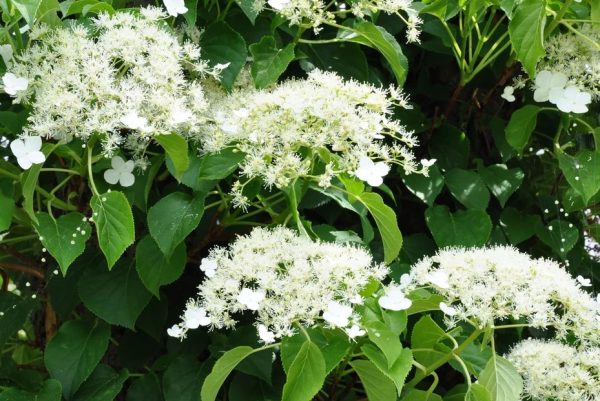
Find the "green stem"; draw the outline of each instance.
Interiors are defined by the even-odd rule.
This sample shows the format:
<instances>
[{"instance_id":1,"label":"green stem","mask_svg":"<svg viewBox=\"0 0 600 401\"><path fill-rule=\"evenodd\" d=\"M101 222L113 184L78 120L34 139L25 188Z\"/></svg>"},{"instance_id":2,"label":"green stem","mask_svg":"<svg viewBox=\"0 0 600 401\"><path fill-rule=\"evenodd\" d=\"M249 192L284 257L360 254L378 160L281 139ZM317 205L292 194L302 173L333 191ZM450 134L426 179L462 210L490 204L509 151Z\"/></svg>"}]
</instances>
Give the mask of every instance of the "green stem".
<instances>
[{"instance_id":1,"label":"green stem","mask_svg":"<svg viewBox=\"0 0 600 401\"><path fill-rule=\"evenodd\" d=\"M87 145L87 160L88 178L93 195L98 196L100 195L98 190L97 189L93 178L92 165L92 157L94 142L93 140L90 140Z\"/></svg>"},{"instance_id":2,"label":"green stem","mask_svg":"<svg viewBox=\"0 0 600 401\"><path fill-rule=\"evenodd\" d=\"M546 38L557 28L563 17L566 13L570 7L573 2L573 0L566 0L561 9L558 12L555 17L552 21L547 27L545 32L544 33L544 37Z\"/></svg>"},{"instance_id":3,"label":"green stem","mask_svg":"<svg viewBox=\"0 0 600 401\"><path fill-rule=\"evenodd\" d=\"M58 172L65 173L73 175L81 175L81 173L74 170L69 169L57 168L43 168L39 171L44 172Z\"/></svg>"},{"instance_id":4,"label":"green stem","mask_svg":"<svg viewBox=\"0 0 600 401\"><path fill-rule=\"evenodd\" d=\"M291 184L289 193L290 207L290 211L293 218L295 222L299 232L303 235L310 238L310 237L303 224L300 217L298 210L298 205L299 201L297 197L295 185L296 181Z\"/></svg>"}]
</instances>

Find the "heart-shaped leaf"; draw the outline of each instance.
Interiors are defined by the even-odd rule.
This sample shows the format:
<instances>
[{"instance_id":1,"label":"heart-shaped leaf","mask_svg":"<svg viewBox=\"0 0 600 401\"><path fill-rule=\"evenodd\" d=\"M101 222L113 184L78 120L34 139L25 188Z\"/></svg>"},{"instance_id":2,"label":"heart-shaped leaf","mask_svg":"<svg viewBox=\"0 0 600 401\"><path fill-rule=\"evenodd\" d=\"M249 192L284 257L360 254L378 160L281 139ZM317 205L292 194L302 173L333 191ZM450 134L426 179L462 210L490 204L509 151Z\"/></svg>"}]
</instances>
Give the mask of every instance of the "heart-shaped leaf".
<instances>
[{"instance_id":1,"label":"heart-shaped leaf","mask_svg":"<svg viewBox=\"0 0 600 401\"><path fill-rule=\"evenodd\" d=\"M436 206L427 209L425 213L426 223L433 235L435 242L439 247L454 246L463 246L467 247L484 245L487 241L491 233L492 227L492 223L488 214L481 210L467 210L451 213L446 206Z\"/></svg>"},{"instance_id":2,"label":"heart-shaped leaf","mask_svg":"<svg viewBox=\"0 0 600 401\"><path fill-rule=\"evenodd\" d=\"M586 204L600 189L600 154L589 150L583 150L574 156L570 156L564 153L560 153L558 157L559 166L570 185L577 193L581 195Z\"/></svg>"}]
</instances>

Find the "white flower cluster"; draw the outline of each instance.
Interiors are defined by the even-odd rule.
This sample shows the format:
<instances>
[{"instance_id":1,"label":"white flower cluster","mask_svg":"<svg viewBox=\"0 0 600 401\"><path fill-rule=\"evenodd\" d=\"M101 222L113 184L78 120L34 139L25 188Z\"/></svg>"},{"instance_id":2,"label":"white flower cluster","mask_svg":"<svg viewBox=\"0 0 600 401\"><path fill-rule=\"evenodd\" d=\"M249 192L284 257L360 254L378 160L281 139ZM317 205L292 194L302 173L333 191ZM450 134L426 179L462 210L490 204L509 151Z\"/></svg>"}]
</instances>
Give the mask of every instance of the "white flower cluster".
<instances>
[{"instance_id":1,"label":"white flower cluster","mask_svg":"<svg viewBox=\"0 0 600 401\"><path fill-rule=\"evenodd\" d=\"M446 316L447 325L453 326L459 321L467 321L479 327L491 327L508 319L524 319L530 327L554 329L558 338L565 338L571 332L583 343L600 343L600 300L594 298L582 288L590 283L582 277L575 279L557 262L546 259L534 259L512 247L498 246L483 248L449 248L441 250L434 256L425 258L413 265L409 274L403 278L399 286L402 290L401 297L418 287L430 287L445 298L440 307Z\"/></svg>"},{"instance_id":2,"label":"white flower cluster","mask_svg":"<svg viewBox=\"0 0 600 401\"><path fill-rule=\"evenodd\" d=\"M545 341L529 339L516 345L506 357L515 366L524 379L524 396L533 401L544 401L548 400L561 401L600 401L600 348L592 347L580 349L554 341Z\"/></svg>"},{"instance_id":3,"label":"white flower cluster","mask_svg":"<svg viewBox=\"0 0 600 401\"><path fill-rule=\"evenodd\" d=\"M96 133L101 135L105 152L108 156L122 143L139 157L154 134L174 132L187 136L196 135L203 125L208 104L200 84L193 79L207 73L216 73L200 60L200 48L192 43L180 44L163 19L167 17L159 8L141 8L139 14L120 12L113 15L101 14L88 26L74 24L70 27L53 29L43 26L35 28L31 31L32 46L14 60L3 79L5 91L14 96L14 102L30 105L32 110L23 134L67 141L77 137L85 141Z\"/></svg>"},{"instance_id":4,"label":"white flower cluster","mask_svg":"<svg viewBox=\"0 0 600 401\"><path fill-rule=\"evenodd\" d=\"M246 154L240 168L242 175L251 178L259 177L267 187L285 188L298 177L312 178L324 187L328 187L334 175L344 173L355 175L373 185L380 185L389 168L385 163L394 163L402 166L406 173L427 170L416 162L410 149L418 143L411 133L390 116L394 105L406 106L406 98L394 88L386 90L354 81L345 81L334 73L313 70L305 80L290 80L270 90L240 90L222 98L214 104L215 122L211 130L201 138L204 152L216 152L233 147ZM383 142L384 137L394 141L389 145Z\"/></svg>"},{"instance_id":5,"label":"white flower cluster","mask_svg":"<svg viewBox=\"0 0 600 401\"><path fill-rule=\"evenodd\" d=\"M407 42L419 42L420 28L422 21L419 17L412 0L359 0L350 2L350 9L348 10L345 2L325 2L321 0L267 0L267 5L272 9L289 20L292 25L309 24L318 34L322 24L335 22L336 14L344 14L349 11L360 18L381 11L399 16L407 25ZM266 7L265 0L255 0L254 8L259 11ZM330 9L332 5L336 6L335 10Z\"/></svg>"},{"instance_id":6,"label":"white flower cluster","mask_svg":"<svg viewBox=\"0 0 600 401\"><path fill-rule=\"evenodd\" d=\"M248 235L239 237L227 248L214 248L202 263L201 268L207 277L199 287L199 299L189 301L181 323L169 329L169 334L176 337L184 337L187 330L203 326L233 328L236 323L235 316L245 311L253 312L259 336L263 342L268 343L279 337L293 335L295 323L310 327L324 320L329 327L343 328L350 337L364 334L359 325L359 318L352 305L362 303L360 292L371 278L382 279L387 274L385 265L375 264L367 251L350 245L316 242L284 227L280 226L272 229L256 228Z\"/></svg>"},{"instance_id":7,"label":"white flower cluster","mask_svg":"<svg viewBox=\"0 0 600 401\"><path fill-rule=\"evenodd\" d=\"M571 31L551 36L546 42L546 56L537 64L537 71L547 70L554 73L560 72L566 76L569 85L573 85L580 89L592 95L596 98L600 97L600 49L597 44L600 43L600 30L597 25L591 24L583 24L577 28L580 33L589 39L589 41Z\"/></svg>"}]
</instances>

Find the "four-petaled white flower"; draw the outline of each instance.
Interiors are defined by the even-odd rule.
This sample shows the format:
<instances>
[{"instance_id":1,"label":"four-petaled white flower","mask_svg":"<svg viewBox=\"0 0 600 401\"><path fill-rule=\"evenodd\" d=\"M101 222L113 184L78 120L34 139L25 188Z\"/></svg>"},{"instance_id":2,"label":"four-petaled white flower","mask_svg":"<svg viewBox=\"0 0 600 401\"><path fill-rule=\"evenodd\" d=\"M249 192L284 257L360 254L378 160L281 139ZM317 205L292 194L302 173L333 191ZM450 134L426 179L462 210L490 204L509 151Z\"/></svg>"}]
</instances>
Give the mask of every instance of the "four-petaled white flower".
<instances>
[{"instance_id":1,"label":"four-petaled white flower","mask_svg":"<svg viewBox=\"0 0 600 401\"><path fill-rule=\"evenodd\" d=\"M591 280L583 277L584 276L579 275L576 277L576 281L583 287L588 287L592 286ZM599 296L600 298L600 295Z\"/></svg>"},{"instance_id":2,"label":"four-petaled white flower","mask_svg":"<svg viewBox=\"0 0 600 401\"><path fill-rule=\"evenodd\" d=\"M267 327L265 325L259 324L257 328L258 334L260 340L267 344L272 343L275 341L275 335L273 332L269 331Z\"/></svg>"},{"instance_id":3,"label":"four-petaled white flower","mask_svg":"<svg viewBox=\"0 0 600 401\"><path fill-rule=\"evenodd\" d=\"M395 311L406 310L412 305L412 301L406 297L401 287L396 285L392 285L386 289L384 295L379 298L378 303L382 308Z\"/></svg>"},{"instance_id":4,"label":"four-petaled white flower","mask_svg":"<svg viewBox=\"0 0 600 401\"><path fill-rule=\"evenodd\" d=\"M167 10L168 14L175 17L180 14L185 14L188 10L186 6L185 5L184 0L163 0L163 2Z\"/></svg>"},{"instance_id":5,"label":"four-petaled white flower","mask_svg":"<svg viewBox=\"0 0 600 401\"><path fill-rule=\"evenodd\" d=\"M178 325L173 325L172 327L167 329L167 334L172 337L176 337L178 338L182 336L183 334L183 329Z\"/></svg>"},{"instance_id":6,"label":"four-petaled white flower","mask_svg":"<svg viewBox=\"0 0 600 401\"><path fill-rule=\"evenodd\" d=\"M237 301L244 306L249 309L255 311L259 310L260 306L260 302L265 298L265 292L261 290L254 290L247 288L243 288L240 292L237 297Z\"/></svg>"},{"instance_id":7,"label":"four-petaled white flower","mask_svg":"<svg viewBox=\"0 0 600 401\"><path fill-rule=\"evenodd\" d=\"M27 78L23 77L19 77L12 73L6 73L2 79L4 87L4 91L8 94L14 97L19 92L26 90L28 86L29 82Z\"/></svg>"},{"instance_id":8,"label":"four-petaled white flower","mask_svg":"<svg viewBox=\"0 0 600 401\"><path fill-rule=\"evenodd\" d=\"M345 330L348 337L352 339L358 337L364 336L366 334L365 330L361 329L358 325L354 324L349 328Z\"/></svg>"},{"instance_id":9,"label":"four-petaled white flower","mask_svg":"<svg viewBox=\"0 0 600 401\"><path fill-rule=\"evenodd\" d=\"M534 94L534 100L537 102L544 102L549 100L550 95L550 91L555 88L564 88L568 81L568 77L564 74L559 72L555 73L545 70L539 72L536 76L534 86L535 89Z\"/></svg>"},{"instance_id":10,"label":"four-petaled white flower","mask_svg":"<svg viewBox=\"0 0 600 401\"><path fill-rule=\"evenodd\" d=\"M196 306L192 306L187 309L184 314L183 323L187 329L195 329L201 326L207 326L211 323L211 319L208 317L206 309Z\"/></svg>"},{"instance_id":11,"label":"four-petaled white flower","mask_svg":"<svg viewBox=\"0 0 600 401\"><path fill-rule=\"evenodd\" d=\"M10 147L12 152L15 156L20 167L25 170L29 169L34 164L42 164L45 160L45 155L41 152L42 142L41 137L37 136L29 136L22 139L17 139L11 142Z\"/></svg>"},{"instance_id":12,"label":"four-petaled white flower","mask_svg":"<svg viewBox=\"0 0 600 401\"><path fill-rule=\"evenodd\" d=\"M120 119L120 122L127 128L133 130L138 130L144 132L151 130L148 125L148 120L144 117L139 116L135 111L131 111Z\"/></svg>"},{"instance_id":13,"label":"four-petaled white flower","mask_svg":"<svg viewBox=\"0 0 600 401\"><path fill-rule=\"evenodd\" d=\"M369 157L364 157L360 159L358 168L355 172L356 177L374 187L380 186L383 182L383 177L389 174L390 168L387 164L383 162L379 162L375 163Z\"/></svg>"},{"instance_id":14,"label":"four-petaled white flower","mask_svg":"<svg viewBox=\"0 0 600 401\"><path fill-rule=\"evenodd\" d=\"M426 280L430 282L432 284L442 289L449 289L450 287L448 280L448 275L445 271L439 270L437 270L430 273L429 273L425 276Z\"/></svg>"},{"instance_id":15,"label":"four-petaled white flower","mask_svg":"<svg viewBox=\"0 0 600 401\"><path fill-rule=\"evenodd\" d=\"M111 163L112 169L107 169L104 173L104 178L106 182L112 185L116 184L118 181L121 186L126 187L132 186L135 182L135 178L132 172L134 168L134 162L130 160L126 162L119 156L115 156L111 159Z\"/></svg>"},{"instance_id":16,"label":"four-petaled white flower","mask_svg":"<svg viewBox=\"0 0 600 401\"><path fill-rule=\"evenodd\" d=\"M501 97L509 102L514 102L516 99L514 95L514 89L516 89L512 86L506 86L504 89L502 94Z\"/></svg>"},{"instance_id":17,"label":"four-petaled white flower","mask_svg":"<svg viewBox=\"0 0 600 401\"><path fill-rule=\"evenodd\" d=\"M445 314L449 316L453 316L456 315L457 311L455 308L449 305L444 302L440 302L439 307L441 311Z\"/></svg>"},{"instance_id":18,"label":"four-petaled white flower","mask_svg":"<svg viewBox=\"0 0 600 401\"><path fill-rule=\"evenodd\" d=\"M549 100L556 105L558 109L566 113L586 113L588 109L587 105L592 102L591 94L580 90L575 86L569 86L563 89L554 88L550 91Z\"/></svg>"},{"instance_id":19,"label":"four-petaled white flower","mask_svg":"<svg viewBox=\"0 0 600 401\"><path fill-rule=\"evenodd\" d=\"M268 0L268 2L269 6L275 10L281 10L291 1L289 0Z\"/></svg>"},{"instance_id":20,"label":"four-petaled white flower","mask_svg":"<svg viewBox=\"0 0 600 401\"><path fill-rule=\"evenodd\" d=\"M218 267L217 262L213 259L208 258L203 258L199 267L201 271L203 271L206 276L210 278L214 276Z\"/></svg>"},{"instance_id":21,"label":"four-petaled white flower","mask_svg":"<svg viewBox=\"0 0 600 401\"><path fill-rule=\"evenodd\" d=\"M345 327L348 325L350 316L351 316L353 311L351 307L347 305L342 304L336 301L330 301L328 304L326 309L323 314L323 319L327 322L334 327Z\"/></svg>"},{"instance_id":22,"label":"four-petaled white flower","mask_svg":"<svg viewBox=\"0 0 600 401\"><path fill-rule=\"evenodd\" d=\"M3 44L5 45L0 45L0 56L3 60L5 65L7 66L11 63L13 56L13 50L11 45L9 44Z\"/></svg>"},{"instance_id":23,"label":"four-petaled white flower","mask_svg":"<svg viewBox=\"0 0 600 401\"><path fill-rule=\"evenodd\" d=\"M432 166L436 163L437 159L421 159L421 163L423 167L427 168Z\"/></svg>"}]
</instances>

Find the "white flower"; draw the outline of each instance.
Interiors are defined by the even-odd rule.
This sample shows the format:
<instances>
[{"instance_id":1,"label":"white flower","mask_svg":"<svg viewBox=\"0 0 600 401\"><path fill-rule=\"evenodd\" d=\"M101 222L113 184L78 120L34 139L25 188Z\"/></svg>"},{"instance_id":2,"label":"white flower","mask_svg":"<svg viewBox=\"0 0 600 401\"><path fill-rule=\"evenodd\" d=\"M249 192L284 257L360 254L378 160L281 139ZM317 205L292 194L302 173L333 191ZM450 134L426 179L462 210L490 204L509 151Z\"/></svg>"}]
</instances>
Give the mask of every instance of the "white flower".
<instances>
[{"instance_id":1,"label":"white flower","mask_svg":"<svg viewBox=\"0 0 600 401\"><path fill-rule=\"evenodd\" d=\"M559 110L568 113L586 113L588 109L587 105L592 102L591 94L580 90L574 86L569 86L563 89L554 88L550 91L549 100L558 107Z\"/></svg>"},{"instance_id":2,"label":"white flower","mask_svg":"<svg viewBox=\"0 0 600 401\"><path fill-rule=\"evenodd\" d=\"M559 72L555 73L546 70L542 70L536 75L534 87L534 100L537 102L544 102L549 100L550 92L553 88L564 88L569 78L566 75Z\"/></svg>"},{"instance_id":3,"label":"white flower","mask_svg":"<svg viewBox=\"0 0 600 401\"><path fill-rule=\"evenodd\" d=\"M12 73L7 73L2 77L5 92L13 97L17 95L18 92L24 91L27 89L29 82L27 78L23 77L19 77Z\"/></svg>"},{"instance_id":4,"label":"white flower","mask_svg":"<svg viewBox=\"0 0 600 401\"><path fill-rule=\"evenodd\" d=\"M112 185L116 184L118 181L121 186L126 187L132 186L135 182L135 178L132 172L134 168L134 162L130 160L126 162L119 156L114 156L111 160L112 169L107 169L104 173L104 178L106 182Z\"/></svg>"},{"instance_id":5,"label":"white flower","mask_svg":"<svg viewBox=\"0 0 600 401\"><path fill-rule=\"evenodd\" d=\"M439 307L441 311L445 314L449 316L453 316L456 315L457 311L455 308L449 305L444 302L440 302Z\"/></svg>"},{"instance_id":6,"label":"white flower","mask_svg":"<svg viewBox=\"0 0 600 401\"><path fill-rule=\"evenodd\" d=\"M448 275L445 271L441 270L436 270L426 275L425 278L428 281L432 284L442 289L449 289L450 287L448 280Z\"/></svg>"},{"instance_id":7,"label":"white flower","mask_svg":"<svg viewBox=\"0 0 600 401\"><path fill-rule=\"evenodd\" d=\"M171 117L170 122L174 125L182 124L187 122L191 120L193 116L190 110L181 108L175 108L171 113Z\"/></svg>"},{"instance_id":8,"label":"white flower","mask_svg":"<svg viewBox=\"0 0 600 401\"><path fill-rule=\"evenodd\" d=\"M178 338L182 336L184 332L184 330L178 325L173 325L172 327L167 329L167 333L169 336Z\"/></svg>"},{"instance_id":9,"label":"white flower","mask_svg":"<svg viewBox=\"0 0 600 401\"><path fill-rule=\"evenodd\" d=\"M426 168L433 166L437 160L438 159L421 159L421 164Z\"/></svg>"},{"instance_id":10,"label":"white flower","mask_svg":"<svg viewBox=\"0 0 600 401\"><path fill-rule=\"evenodd\" d=\"M390 171L390 167L383 162L379 162L375 163L369 157L364 157L360 159L358 168L355 172L356 177L366 182L370 185L375 187L380 186L383 182L383 177L387 175Z\"/></svg>"},{"instance_id":11,"label":"white flower","mask_svg":"<svg viewBox=\"0 0 600 401\"><path fill-rule=\"evenodd\" d=\"M286 5L290 3L290 0L268 0L268 4L275 10L282 10Z\"/></svg>"},{"instance_id":12,"label":"white flower","mask_svg":"<svg viewBox=\"0 0 600 401\"><path fill-rule=\"evenodd\" d=\"M208 326L211 322L210 318L207 315L207 311L203 308L194 305L190 307L185 311L184 316L183 323L187 329L195 329L201 326Z\"/></svg>"},{"instance_id":13,"label":"white flower","mask_svg":"<svg viewBox=\"0 0 600 401\"><path fill-rule=\"evenodd\" d=\"M349 328L345 330L349 338L353 339L354 338L358 337L363 336L366 334L365 330L361 329L358 325L354 324Z\"/></svg>"},{"instance_id":14,"label":"white flower","mask_svg":"<svg viewBox=\"0 0 600 401\"><path fill-rule=\"evenodd\" d=\"M583 287L588 287L592 286L591 281L592 280L582 277L584 276L579 275L576 277L576 281Z\"/></svg>"},{"instance_id":15,"label":"white flower","mask_svg":"<svg viewBox=\"0 0 600 401\"><path fill-rule=\"evenodd\" d=\"M217 263L215 260L208 258L203 258L199 267L201 271L203 271L207 278L208 277L213 277L218 267Z\"/></svg>"},{"instance_id":16,"label":"white flower","mask_svg":"<svg viewBox=\"0 0 600 401\"><path fill-rule=\"evenodd\" d=\"M272 343L275 341L275 335L273 332L269 331L267 327L263 324L259 324L257 328L259 338L265 343L267 344Z\"/></svg>"},{"instance_id":17,"label":"white flower","mask_svg":"<svg viewBox=\"0 0 600 401\"><path fill-rule=\"evenodd\" d=\"M382 308L395 311L404 310L408 309L412 305L412 301L406 297L401 287L396 285L392 285L386 289L384 295L379 298L378 303Z\"/></svg>"},{"instance_id":18,"label":"white flower","mask_svg":"<svg viewBox=\"0 0 600 401\"><path fill-rule=\"evenodd\" d=\"M167 10L168 14L172 16L176 16L180 14L185 14L188 10L186 6L185 5L184 0L163 0L163 2Z\"/></svg>"},{"instance_id":19,"label":"white flower","mask_svg":"<svg viewBox=\"0 0 600 401\"><path fill-rule=\"evenodd\" d=\"M513 102L515 101L514 90L515 88L512 86L506 86L503 91L502 95L500 96L509 102Z\"/></svg>"},{"instance_id":20,"label":"white flower","mask_svg":"<svg viewBox=\"0 0 600 401\"><path fill-rule=\"evenodd\" d=\"M259 310L260 306L260 302L265 298L265 292L261 290L254 290L247 288L243 288L240 292L237 297L237 301L244 306L249 309L255 311Z\"/></svg>"},{"instance_id":21,"label":"white flower","mask_svg":"<svg viewBox=\"0 0 600 401\"><path fill-rule=\"evenodd\" d=\"M135 111L131 111L120 119L120 122L127 128L132 130L147 131L149 130L148 124L148 120L144 117L140 117Z\"/></svg>"},{"instance_id":22,"label":"white flower","mask_svg":"<svg viewBox=\"0 0 600 401\"><path fill-rule=\"evenodd\" d=\"M326 309L323 314L323 319L328 322L331 326L336 327L345 327L349 324L349 319L353 312L352 308L350 306L342 304L336 301L330 301Z\"/></svg>"},{"instance_id":23,"label":"white flower","mask_svg":"<svg viewBox=\"0 0 600 401\"><path fill-rule=\"evenodd\" d=\"M13 55L13 50L11 45L9 44L3 44L5 45L0 45L0 56L3 60L5 65L8 66L11 61L12 61Z\"/></svg>"},{"instance_id":24,"label":"white flower","mask_svg":"<svg viewBox=\"0 0 600 401\"><path fill-rule=\"evenodd\" d=\"M25 170L29 169L34 164L42 164L45 160L45 155L41 152L42 142L41 137L37 136L29 136L22 139L17 139L11 142L10 147L12 152L15 156L20 167Z\"/></svg>"}]
</instances>

